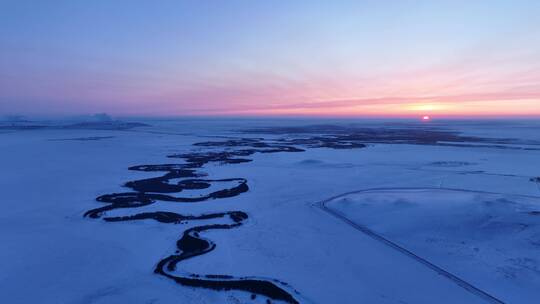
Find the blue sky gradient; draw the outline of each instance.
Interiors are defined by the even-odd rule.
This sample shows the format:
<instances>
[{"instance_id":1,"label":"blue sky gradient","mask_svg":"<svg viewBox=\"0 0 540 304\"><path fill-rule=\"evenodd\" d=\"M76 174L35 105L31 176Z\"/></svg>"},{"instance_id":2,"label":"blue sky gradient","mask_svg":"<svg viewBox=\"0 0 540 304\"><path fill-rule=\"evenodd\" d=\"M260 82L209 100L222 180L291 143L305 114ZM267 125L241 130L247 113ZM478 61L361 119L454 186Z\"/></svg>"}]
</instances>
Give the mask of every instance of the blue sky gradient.
<instances>
[{"instance_id":1,"label":"blue sky gradient","mask_svg":"<svg viewBox=\"0 0 540 304\"><path fill-rule=\"evenodd\" d=\"M310 115L406 116L429 113L437 115L540 115L540 1L124 1L47 1L1 0L0 8L0 113L45 114L76 114L104 112L120 115Z\"/></svg>"}]
</instances>

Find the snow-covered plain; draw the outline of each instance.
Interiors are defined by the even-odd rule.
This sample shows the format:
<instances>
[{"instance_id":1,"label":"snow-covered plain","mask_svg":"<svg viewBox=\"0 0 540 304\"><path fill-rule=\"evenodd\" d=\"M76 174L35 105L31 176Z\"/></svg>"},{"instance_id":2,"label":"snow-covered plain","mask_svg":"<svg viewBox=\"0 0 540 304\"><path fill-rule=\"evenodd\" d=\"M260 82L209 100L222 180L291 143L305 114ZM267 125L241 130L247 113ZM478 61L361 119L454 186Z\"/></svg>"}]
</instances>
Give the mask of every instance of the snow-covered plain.
<instances>
[{"instance_id":1,"label":"snow-covered plain","mask_svg":"<svg viewBox=\"0 0 540 304\"><path fill-rule=\"evenodd\" d=\"M151 220L108 222L83 216L86 211L104 206L95 199L101 195L131 191L122 186L125 182L162 176L164 172L140 172L126 169L138 165L184 163L183 159L167 158L168 155L198 151L236 150L240 147L193 146L194 143L235 138L294 139L332 134L331 129L312 128L309 133L262 130L267 127L358 124L362 128L457 130L463 135L490 138L489 142L417 143L392 141L368 143L366 148L348 149L319 148L298 144L305 152L256 153L247 157L254 161L235 164L209 163L199 170L212 179L244 178L250 190L237 196L186 204L160 201L144 207L111 210L106 216L127 216L143 212L165 211L191 215L236 211L243 211L250 216L241 226L228 230L213 230L201 233L217 245L214 251L179 263L177 273L216 274L284 281L300 303L485 303L491 300L471 291L398 250L356 229L341 219L328 214L318 203L344 193L376 188L387 189L369 194L370 206L364 207L366 194L356 194L332 201L329 206L350 220L380 233L423 258L492 296L506 303L535 303L539 298L538 244L540 235L540 190L532 178L540 175L540 125L533 121L503 122L435 122L431 125L405 122L364 121L258 120L179 120L139 121L149 125L130 128L98 128L94 125L75 128L5 128L0 131L2 211L0 215L0 238L4 246L0 253L0 296L8 303L265 303L269 298L237 290L223 291L183 286L153 272L157 263L176 251L176 242L185 230L197 226L223 222L210 219L167 224ZM444 188L496 193L483 195L426 188ZM201 197L205 190L185 190L185 197ZM394 202L407 202L415 208L403 208ZM421 188L425 190L406 190L402 188Z\"/></svg>"},{"instance_id":2,"label":"snow-covered plain","mask_svg":"<svg viewBox=\"0 0 540 304\"><path fill-rule=\"evenodd\" d=\"M385 189L368 190L343 196L325 203L327 207L357 224L430 262L504 302L511 303L528 303L533 299L540 299L540 266L537 256L540 249L540 204L537 197L511 195L463 190L432 188Z\"/></svg>"}]
</instances>

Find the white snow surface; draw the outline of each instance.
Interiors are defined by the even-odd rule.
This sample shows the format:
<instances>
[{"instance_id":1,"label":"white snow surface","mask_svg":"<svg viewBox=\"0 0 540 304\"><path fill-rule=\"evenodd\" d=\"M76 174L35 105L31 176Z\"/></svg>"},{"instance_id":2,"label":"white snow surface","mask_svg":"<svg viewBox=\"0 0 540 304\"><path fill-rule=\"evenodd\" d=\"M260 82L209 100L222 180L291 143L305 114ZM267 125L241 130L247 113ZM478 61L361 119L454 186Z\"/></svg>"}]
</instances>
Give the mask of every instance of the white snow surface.
<instances>
[{"instance_id":1,"label":"white snow surface","mask_svg":"<svg viewBox=\"0 0 540 304\"><path fill-rule=\"evenodd\" d=\"M211 253L181 262L182 271L205 274L223 274L277 279L288 283L302 295L301 301L310 303L488 303L485 299L467 290L410 257L359 231L321 209L318 203L344 193L372 189L386 189L343 196L328 203L328 207L339 212L352 221L370 228L438 266L507 303L536 303L540 297L539 288L540 216L532 211L540 211L540 189L529 179L540 175L540 151L490 148L392 144L370 144L367 148L344 150L315 148L299 153L254 154L250 163L207 166L201 170L213 179L247 178L250 191L235 197L190 204L159 203L135 210L116 210L110 215L124 215L144 211L166 210L187 214L240 210L250 215L247 223L238 228L205 232L204 237L213 240L218 247ZM174 252L176 242L184 230L205 221L174 225L165 225L151 220L113 223L83 217L84 212L102 205L94 199L103 194L126 191L124 182L163 175L158 172L128 171L129 166L182 162L166 155L197 150L193 143L210 140L221 140L219 136L276 138L280 135L247 135L236 132L245 127L321 124L313 121L189 120L140 121L152 126L126 130L56 129L19 130L0 132L0 186L2 193L0 220L0 298L7 303L265 303L261 296L253 302L247 293L236 291L216 291L182 286L152 272L158 261ZM500 126L448 123L443 127L478 136L498 137L494 129L501 128L501 137L540 141L538 123L521 121ZM365 124L375 128L381 122L371 121ZM88 138L103 137L96 140L57 140Z\"/></svg>"},{"instance_id":2,"label":"white snow surface","mask_svg":"<svg viewBox=\"0 0 540 304\"><path fill-rule=\"evenodd\" d=\"M537 257L540 246L540 200L535 197L482 192L444 189L420 189L369 190L343 196L327 202L326 206L338 212L359 225L363 226L423 258L507 303L528 303L533 299L540 299L540 262Z\"/></svg>"}]
</instances>

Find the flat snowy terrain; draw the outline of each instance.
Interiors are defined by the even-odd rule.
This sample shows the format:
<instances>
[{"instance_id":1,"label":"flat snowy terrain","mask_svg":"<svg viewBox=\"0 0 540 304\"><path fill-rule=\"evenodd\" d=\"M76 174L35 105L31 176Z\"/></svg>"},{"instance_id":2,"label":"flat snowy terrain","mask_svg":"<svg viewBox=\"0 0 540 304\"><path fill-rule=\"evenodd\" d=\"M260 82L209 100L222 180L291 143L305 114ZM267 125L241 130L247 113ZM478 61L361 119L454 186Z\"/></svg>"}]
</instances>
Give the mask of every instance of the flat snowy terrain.
<instances>
[{"instance_id":1,"label":"flat snowy terrain","mask_svg":"<svg viewBox=\"0 0 540 304\"><path fill-rule=\"evenodd\" d=\"M372 233L374 238L404 251L406 255L418 256L418 261L422 263L426 260L433 264L436 271L453 274L449 277L460 284L467 282L473 285L467 287L483 296L474 286L508 303L529 303L531 299L540 299L540 268L537 257L540 248L539 203L537 197L510 195L476 191L433 188L410 188L406 189L384 189L368 190L342 196L324 204L339 217L343 216L362 232Z\"/></svg>"},{"instance_id":2,"label":"flat snowy terrain","mask_svg":"<svg viewBox=\"0 0 540 304\"><path fill-rule=\"evenodd\" d=\"M428 122L272 120L178 120L99 124L26 123L22 125L0 124L0 184L3 208L0 217L0 238L4 246L0 252L0 297L6 303L517 303L536 303L540 297L540 180L540 123L532 121Z\"/></svg>"}]
</instances>

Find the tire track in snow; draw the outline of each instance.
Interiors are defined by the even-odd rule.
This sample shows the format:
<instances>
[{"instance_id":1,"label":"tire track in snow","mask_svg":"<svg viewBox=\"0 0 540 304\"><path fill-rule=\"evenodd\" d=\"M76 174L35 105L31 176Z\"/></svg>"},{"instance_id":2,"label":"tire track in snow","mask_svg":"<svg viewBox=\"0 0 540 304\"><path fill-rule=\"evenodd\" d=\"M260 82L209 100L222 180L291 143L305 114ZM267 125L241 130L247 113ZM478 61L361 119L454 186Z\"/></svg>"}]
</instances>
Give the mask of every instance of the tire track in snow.
<instances>
[{"instance_id":1,"label":"tire track in snow","mask_svg":"<svg viewBox=\"0 0 540 304\"><path fill-rule=\"evenodd\" d=\"M462 279L448 271L434 264L403 247L368 228L351 220L341 213L326 206L326 204L336 199L350 195L376 191L413 190L439 190L458 191L485 194L503 194L501 193L496 193L461 189L424 187L426 188L413 187L411 188L374 188L354 191L343 193L313 204L312 205L335 217L355 229L375 240L409 257L439 274L471 293L481 298L490 303L502 304L506 303L483 290ZM523 196L526 197L533 197L531 196Z\"/></svg>"}]
</instances>

